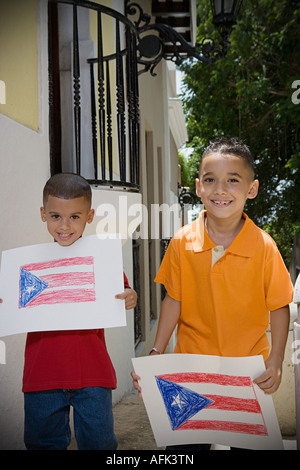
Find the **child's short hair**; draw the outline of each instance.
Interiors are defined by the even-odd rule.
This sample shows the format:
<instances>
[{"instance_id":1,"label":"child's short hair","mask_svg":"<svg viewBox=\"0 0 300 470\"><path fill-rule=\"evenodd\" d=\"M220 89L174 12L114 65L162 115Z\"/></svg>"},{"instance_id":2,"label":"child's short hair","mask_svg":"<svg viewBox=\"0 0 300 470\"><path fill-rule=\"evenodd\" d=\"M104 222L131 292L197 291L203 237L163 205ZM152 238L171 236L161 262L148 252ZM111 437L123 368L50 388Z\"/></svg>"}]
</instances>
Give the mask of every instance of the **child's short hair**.
<instances>
[{"instance_id":1,"label":"child's short hair","mask_svg":"<svg viewBox=\"0 0 300 470\"><path fill-rule=\"evenodd\" d=\"M70 173L58 173L51 177L46 183L44 187L43 194L43 205L47 202L49 195L59 198L66 199L74 199L80 197L84 197L91 206L92 194L91 189L89 183L82 177L76 174Z\"/></svg>"},{"instance_id":2,"label":"child's short hair","mask_svg":"<svg viewBox=\"0 0 300 470\"><path fill-rule=\"evenodd\" d=\"M237 156L243 158L246 163L253 174L253 179L255 174L254 159L249 147L237 138L220 137L213 140L205 147L202 157L202 159L207 155L211 153L218 152L222 154L229 154ZM200 165L201 168L201 162Z\"/></svg>"}]
</instances>

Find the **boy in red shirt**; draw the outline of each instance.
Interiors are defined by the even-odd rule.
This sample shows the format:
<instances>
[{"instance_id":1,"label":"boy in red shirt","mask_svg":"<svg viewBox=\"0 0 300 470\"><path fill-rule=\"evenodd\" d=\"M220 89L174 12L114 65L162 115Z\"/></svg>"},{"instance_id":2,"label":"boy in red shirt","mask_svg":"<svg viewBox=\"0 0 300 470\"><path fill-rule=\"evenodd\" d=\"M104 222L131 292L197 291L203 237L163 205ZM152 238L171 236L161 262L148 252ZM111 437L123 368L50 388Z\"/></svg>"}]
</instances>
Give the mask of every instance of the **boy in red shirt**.
<instances>
[{"instance_id":1,"label":"boy in red shirt","mask_svg":"<svg viewBox=\"0 0 300 470\"><path fill-rule=\"evenodd\" d=\"M26 448L40 450L65 450L70 443L69 411L71 405L74 409L74 428L78 449L83 450L117 449L117 441L113 429L112 398L111 390L116 388L116 375L106 347L103 329L90 330L42 332L29 333L26 341L23 387L25 406L25 429L24 436ZM87 223L92 223L95 211L91 208L91 188L85 179L77 175L65 173L55 175L49 179L44 188L41 216L54 240L62 246L69 246L81 237ZM115 298L124 299L126 309L135 308L137 296L135 291L131 289L124 273L124 292Z\"/></svg>"}]
</instances>

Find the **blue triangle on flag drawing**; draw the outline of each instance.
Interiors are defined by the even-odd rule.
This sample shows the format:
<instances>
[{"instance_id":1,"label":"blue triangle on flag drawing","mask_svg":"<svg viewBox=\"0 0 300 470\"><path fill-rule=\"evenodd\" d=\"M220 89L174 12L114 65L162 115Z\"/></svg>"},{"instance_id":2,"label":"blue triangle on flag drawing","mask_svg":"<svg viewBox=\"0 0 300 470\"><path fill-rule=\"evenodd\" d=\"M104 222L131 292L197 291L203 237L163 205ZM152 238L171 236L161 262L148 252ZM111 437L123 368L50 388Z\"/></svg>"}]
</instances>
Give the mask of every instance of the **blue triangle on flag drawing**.
<instances>
[{"instance_id":1,"label":"blue triangle on flag drawing","mask_svg":"<svg viewBox=\"0 0 300 470\"><path fill-rule=\"evenodd\" d=\"M169 419L171 424L172 430L176 429L202 409L214 403L214 401L191 390L165 379L159 377L155 377L159 389L162 396Z\"/></svg>"},{"instance_id":2,"label":"blue triangle on flag drawing","mask_svg":"<svg viewBox=\"0 0 300 470\"><path fill-rule=\"evenodd\" d=\"M25 307L35 298L49 286L49 285L36 276L22 268L20 268L20 278L19 283L20 295L19 304L20 308Z\"/></svg>"}]
</instances>

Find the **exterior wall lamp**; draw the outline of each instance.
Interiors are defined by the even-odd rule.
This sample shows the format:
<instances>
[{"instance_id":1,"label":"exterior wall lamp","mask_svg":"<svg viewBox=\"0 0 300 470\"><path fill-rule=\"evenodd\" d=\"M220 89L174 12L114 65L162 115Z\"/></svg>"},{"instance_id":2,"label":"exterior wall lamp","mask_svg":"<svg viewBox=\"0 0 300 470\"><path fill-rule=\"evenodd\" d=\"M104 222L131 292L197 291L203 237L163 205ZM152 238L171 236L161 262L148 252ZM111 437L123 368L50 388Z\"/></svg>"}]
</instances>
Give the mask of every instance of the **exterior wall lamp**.
<instances>
[{"instance_id":1,"label":"exterior wall lamp","mask_svg":"<svg viewBox=\"0 0 300 470\"><path fill-rule=\"evenodd\" d=\"M151 18L149 14L144 13L142 7L137 3L130 0L125 0L125 13L128 18L135 16L134 24L136 29L137 35L138 64L143 66L139 73L150 71L151 75L155 76L154 70L162 58L173 61L178 65L184 60L192 57L202 62L215 62L225 57L228 49L229 41L229 36L233 26L236 22L237 15L242 4L242 0L211 0L211 6L213 13L213 23L221 36L219 44L216 44L215 40L209 37L204 38L201 42L193 46L184 39L182 35L169 25L160 23L156 23L150 24Z\"/></svg>"},{"instance_id":2,"label":"exterior wall lamp","mask_svg":"<svg viewBox=\"0 0 300 470\"><path fill-rule=\"evenodd\" d=\"M222 37L228 38L231 32L232 28L236 23L237 16L239 12L242 2L242 0L211 0L211 6L213 14L213 23L220 33Z\"/></svg>"}]
</instances>

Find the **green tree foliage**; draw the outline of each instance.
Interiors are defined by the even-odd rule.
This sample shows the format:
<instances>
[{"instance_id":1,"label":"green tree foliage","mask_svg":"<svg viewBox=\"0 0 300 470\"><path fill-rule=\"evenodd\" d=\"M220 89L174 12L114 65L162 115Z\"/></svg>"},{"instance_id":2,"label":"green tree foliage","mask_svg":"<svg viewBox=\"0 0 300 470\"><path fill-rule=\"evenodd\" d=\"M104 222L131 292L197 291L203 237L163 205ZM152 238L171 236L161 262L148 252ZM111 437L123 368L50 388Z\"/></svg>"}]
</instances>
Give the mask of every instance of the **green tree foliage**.
<instances>
[{"instance_id":1,"label":"green tree foliage","mask_svg":"<svg viewBox=\"0 0 300 470\"><path fill-rule=\"evenodd\" d=\"M225 59L213 64L209 64L193 61L187 61L181 66L185 74L182 98L186 115L190 146L195 150L189 161L189 179L191 187L198 172L199 163L204 146L212 138L223 135L228 136L237 136L249 145L255 157L257 176L260 182L259 196L247 204L247 213L260 226L269 231L276 240L288 264L294 234L300 229L300 106L292 102L292 83L300 78L300 6L298 0L244 0L237 24L234 28L230 37L231 44ZM218 40L218 34L214 29L208 0L199 0L198 5L198 41L208 35Z\"/></svg>"},{"instance_id":2,"label":"green tree foliage","mask_svg":"<svg viewBox=\"0 0 300 470\"><path fill-rule=\"evenodd\" d=\"M179 162L181 169L181 186L186 187L184 186L189 186L190 182L191 175L190 174L190 169L185 157L183 153L181 152L179 152Z\"/></svg>"}]
</instances>

